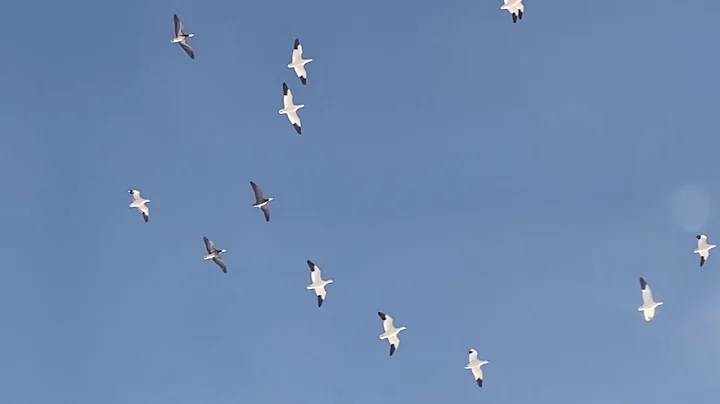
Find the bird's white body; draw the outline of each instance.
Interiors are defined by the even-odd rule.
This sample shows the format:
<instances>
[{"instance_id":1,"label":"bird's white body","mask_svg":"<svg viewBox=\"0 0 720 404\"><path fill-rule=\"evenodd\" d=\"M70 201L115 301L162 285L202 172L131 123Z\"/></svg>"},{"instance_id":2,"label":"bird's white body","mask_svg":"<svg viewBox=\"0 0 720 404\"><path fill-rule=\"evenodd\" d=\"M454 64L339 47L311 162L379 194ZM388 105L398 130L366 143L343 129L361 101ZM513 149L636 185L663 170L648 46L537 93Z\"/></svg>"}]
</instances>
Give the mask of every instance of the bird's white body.
<instances>
[{"instance_id":1,"label":"bird's white body","mask_svg":"<svg viewBox=\"0 0 720 404\"><path fill-rule=\"evenodd\" d=\"M146 204L151 200L143 198L138 190L131 189L127 191L132 195L132 201L128 207L137 209L142 213L145 220L147 223L149 216L149 209Z\"/></svg>"},{"instance_id":2,"label":"bird's white body","mask_svg":"<svg viewBox=\"0 0 720 404\"><path fill-rule=\"evenodd\" d=\"M313 290L318 298L318 307L321 307L327 295L326 286L334 282L332 279L324 280L322 278L322 274L320 268L315 264L309 260L307 262L311 272L311 279L312 283L307 286L306 289Z\"/></svg>"},{"instance_id":3,"label":"bird's white body","mask_svg":"<svg viewBox=\"0 0 720 404\"><path fill-rule=\"evenodd\" d=\"M220 254L227 252L225 251L227 250L223 249L211 254L206 255L204 258L204 260L209 260L220 257Z\"/></svg>"},{"instance_id":4,"label":"bird's white body","mask_svg":"<svg viewBox=\"0 0 720 404\"><path fill-rule=\"evenodd\" d=\"M266 201L263 202L258 204L254 204L253 207L257 208L261 208L266 205L274 199L273 197L268 197Z\"/></svg>"},{"instance_id":5,"label":"bird's white body","mask_svg":"<svg viewBox=\"0 0 720 404\"><path fill-rule=\"evenodd\" d=\"M501 6L501 10L508 10L512 15L512 13L516 13L518 11L524 11L524 4L523 6L522 0L504 0L504 4Z\"/></svg>"},{"instance_id":6,"label":"bird's white body","mask_svg":"<svg viewBox=\"0 0 720 404\"><path fill-rule=\"evenodd\" d=\"M651 321L655 315L655 311L657 307L664 304L664 302L655 302L653 296L652 291L643 278L640 278L641 288L642 292L643 306L638 307L638 311L643 312L645 321Z\"/></svg>"},{"instance_id":7,"label":"bird's white body","mask_svg":"<svg viewBox=\"0 0 720 404\"><path fill-rule=\"evenodd\" d=\"M184 42L187 38L191 38L194 37L194 34L186 34L188 35L177 36L171 40L171 43L179 43Z\"/></svg>"},{"instance_id":8,"label":"bird's white body","mask_svg":"<svg viewBox=\"0 0 720 404\"><path fill-rule=\"evenodd\" d=\"M709 257L711 250L717 246L707 242L707 235L697 235L697 248L693 251L701 257L700 265L702 267Z\"/></svg>"},{"instance_id":9,"label":"bird's white body","mask_svg":"<svg viewBox=\"0 0 720 404\"><path fill-rule=\"evenodd\" d=\"M474 349L470 349L469 354L469 363L465 367L465 369L471 370L478 386L482 388L483 380L484 376L483 375L482 366L489 363L489 361L483 360L479 360L477 351Z\"/></svg>"},{"instance_id":10,"label":"bird's white body","mask_svg":"<svg viewBox=\"0 0 720 404\"><path fill-rule=\"evenodd\" d=\"M293 49L291 61L287 66L289 68L294 69L296 74L300 79L304 86L306 83L307 77L307 73L305 67L306 64L310 63L314 59L303 59L302 56L303 51L302 46L296 38L295 44L295 48Z\"/></svg>"},{"instance_id":11,"label":"bird's white body","mask_svg":"<svg viewBox=\"0 0 720 404\"><path fill-rule=\"evenodd\" d=\"M524 11L524 6L521 0L504 0L504 4L501 6L501 10L507 10L512 16L513 22L516 23L518 19L522 19Z\"/></svg>"},{"instance_id":12,"label":"bird's white body","mask_svg":"<svg viewBox=\"0 0 720 404\"><path fill-rule=\"evenodd\" d=\"M279 110L279 114L286 115L298 134L302 134L302 124L298 112L299 109L304 107L306 105L302 104L296 105L293 101L293 93L289 88L286 83L283 83L283 108Z\"/></svg>"},{"instance_id":13,"label":"bird's white body","mask_svg":"<svg viewBox=\"0 0 720 404\"><path fill-rule=\"evenodd\" d=\"M391 347L390 356L392 356L399 346L400 343L399 334L401 331L406 330L405 326L395 328L393 318L385 313L380 312L378 313L383 321L383 326L384 332L378 337L382 340L388 339Z\"/></svg>"}]
</instances>

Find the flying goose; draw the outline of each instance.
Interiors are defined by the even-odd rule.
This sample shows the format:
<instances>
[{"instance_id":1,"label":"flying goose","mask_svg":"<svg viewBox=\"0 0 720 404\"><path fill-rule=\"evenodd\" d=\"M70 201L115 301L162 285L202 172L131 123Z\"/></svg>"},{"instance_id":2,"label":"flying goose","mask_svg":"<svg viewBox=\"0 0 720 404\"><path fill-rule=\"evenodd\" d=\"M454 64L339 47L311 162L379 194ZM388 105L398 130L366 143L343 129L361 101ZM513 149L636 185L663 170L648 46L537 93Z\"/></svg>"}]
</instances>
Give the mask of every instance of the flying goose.
<instances>
[{"instance_id":1,"label":"flying goose","mask_svg":"<svg viewBox=\"0 0 720 404\"><path fill-rule=\"evenodd\" d=\"M382 312L378 312L379 317L383 320L384 333L378 337L382 340L387 338L390 344L390 348L389 355L392 356L400 344L399 335L400 332L406 329L406 327L395 328L392 317Z\"/></svg>"},{"instance_id":2,"label":"flying goose","mask_svg":"<svg viewBox=\"0 0 720 404\"><path fill-rule=\"evenodd\" d=\"M204 260L212 260L222 269L223 273L227 273L226 263L221 259L221 254L227 251L224 249L218 250L215 245L211 240L206 237L203 237L204 242L208 253L204 258Z\"/></svg>"},{"instance_id":3,"label":"flying goose","mask_svg":"<svg viewBox=\"0 0 720 404\"><path fill-rule=\"evenodd\" d=\"M142 214L145 222L149 222L149 207L145 204L151 200L142 198L140 191L132 189L127 190L132 196L133 199L129 206L129 207L138 209Z\"/></svg>"},{"instance_id":4,"label":"flying goose","mask_svg":"<svg viewBox=\"0 0 720 404\"><path fill-rule=\"evenodd\" d=\"M182 22L176 14L174 14L174 18L175 36L171 41L171 43L178 43L184 50L191 59L195 59L194 51L188 42L188 39L193 37L195 34L185 34L183 28Z\"/></svg>"},{"instance_id":5,"label":"flying goose","mask_svg":"<svg viewBox=\"0 0 720 404\"><path fill-rule=\"evenodd\" d=\"M645 280L641 277L639 278L642 292L643 305L638 308L638 311L642 311L644 315L645 321L650 321L654 318L655 314L655 309L659 306L663 304L663 302L656 302L654 301L651 289Z\"/></svg>"},{"instance_id":6,"label":"flying goose","mask_svg":"<svg viewBox=\"0 0 720 404\"><path fill-rule=\"evenodd\" d=\"M298 134L302 133L301 125L301 121L297 113L299 109L304 107L305 105L301 104L297 105L293 104L293 95L291 91L288 87L286 83L283 83L283 102L284 108L279 110L279 114L284 114L286 115Z\"/></svg>"},{"instance_id":7,"label":"flying goose","mask_svg":"<svg viewBox=\"0 0 720 404\"><path fill-rule=\"evenodd\" d=\"M256 208L260 208L263 211L266 222L270 222L270 215L269 202L275 199L271 197L267 198L264 197L261 189L258 185L251 181L250 184L253 190L255 197L255 202L252 206Z\"/></svg>"},{"instance_id":8,"label":"flying goose","mask_svg":"<svg viewBox=\"0 0 720 404\"><path fill-rule=\"evenodd\" d=\"M707 236L702 234L696 236L697 240L697 249L694 250L694 253L700 254L700 267L702 267L709 257L711 248L712 249L717 246L707 242Z\"/></svg>"},{"instance_id":9,"label":"flying goose","mask_svg":"<svg viewBox=\"0 0 720 404\"><path fill-rule=\"evenodd\" d=\"M311 277L312 283L306 287L309 290L314 290L317 296L317 301L318 307L321 307L326 297L326 293L325 286L331 283L333 283L333 279L323 280L320 268L310 260L307 260L307 263L310 269L311 273Z\"/></svg>"},{"instance_id":10,"label":"flying goose","mask_svg":"<svg viewBox=\"0 0 720 404\"><path fill-rule=\"evenodd\" d=\"M474 377L478 386L481 387L483 386L483 372L481 367L490 362L483 360L479 360L477 351L474 349L469 349L469 363L464 368L471 370Z\"/></svg>"},{"instance_id":11,"label":"flying goose","mask_svg":"<svg viewBox=\"0 0 720 404\"><path fill-rule=\"evenodd\" d=\"M295 38L294 47L292 54L292 58L291 63L286 66L293 69L303 85L306 85L307 79L307 73L304 65L310 62L314 59L303 59L302 57L303 49L300 43L299 39Z\"/></svg>"},{"instance_id":12,"label":"flying goose","mask_svg":"<svg viewBox=\"0 0 720 404\"><path fill-rule=\"evenodd\" d=\"M522 0L503 0L504 2L503 6L501 6L501 10L507 10L512 16L513 22L516 23L519 19L521 20L523 16L524 8L524 4L523 6Z\"/></svg>"}]
</instances>

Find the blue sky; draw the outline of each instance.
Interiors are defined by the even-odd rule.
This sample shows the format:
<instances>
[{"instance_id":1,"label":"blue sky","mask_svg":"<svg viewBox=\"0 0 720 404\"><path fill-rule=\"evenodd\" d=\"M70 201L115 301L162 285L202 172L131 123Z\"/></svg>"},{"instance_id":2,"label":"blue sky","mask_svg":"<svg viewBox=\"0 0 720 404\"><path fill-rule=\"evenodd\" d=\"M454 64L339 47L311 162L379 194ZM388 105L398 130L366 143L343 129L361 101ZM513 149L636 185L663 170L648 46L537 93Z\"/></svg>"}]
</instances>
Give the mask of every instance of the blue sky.
<instances>
[{"instance_id":1,"label":"blue sky","mask_svg":"<svg viewBox=\"0 0 720 404\"><path fill-rule=\"evenodd\" d=\"M526 2L525 18L516 25L495 1L233 2L147 1L61 3L42 0L7 4L0 18L6 33L0 75L0 177L3 188L0 276L0 402L16 404L275 403L354 404L474 402L556 404L680 403L716 403L720 387L714 377L720 354L720 258L699 269L694 236L699 231L720 242L717 140L714 121L719 89L715 18L720 12L718 2L681 3L659 0L633 11L622 1ZM408 328L396 356L389 358L377 310L385 311ZM284 80L302 105L303 135L298 137L280 110ZM333 282L322 310L309 290L308 258L318 264ZM296 36L312 61L306 88L286 66ZM662 305L654 322L643 322L638 277L645 276ZM171 42L173 12L183 19L197 53L194 62ZM275 198L270 224L252 206L251 179ZM478 390L465 366L471 346L487 361L485 387ZM203 235L227 250L228 275L204 260ZM152 202L149 225L129 206L128 188L138 188Z\"/></svg>"}]
</instances>

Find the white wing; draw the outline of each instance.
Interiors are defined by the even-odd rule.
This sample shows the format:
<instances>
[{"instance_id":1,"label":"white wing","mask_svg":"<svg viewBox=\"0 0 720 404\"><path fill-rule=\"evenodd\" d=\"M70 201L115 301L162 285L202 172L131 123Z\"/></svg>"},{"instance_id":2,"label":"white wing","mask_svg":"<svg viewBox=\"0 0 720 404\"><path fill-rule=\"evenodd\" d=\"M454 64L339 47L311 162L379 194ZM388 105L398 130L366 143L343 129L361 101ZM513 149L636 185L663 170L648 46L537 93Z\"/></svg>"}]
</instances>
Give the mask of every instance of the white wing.
<instances>
[{"instance_id":1,"label":"white wing","mask_svg":"<svg viewBox=\"0 0 720 404\"><path fill-rule=\"evenodd\" d=\"M646 286L642 291L642 297L644 306L651 306L655 302L654 301L651 289L647 284Z\"/></svg>"},{"instance_id":2,"label":"white wing","mask_svg":"<svg viewBox=\"0 0 720 404\"><path fill-rule=\"evenodd\" d=\"M478 360L478 354L476 350L472 349L469 352L469 358L468 362L471 363L472 363Z\"/></svg>"},{"instance_id":3,"label":"white wing","mask_svg":"<svg viewBox=\"0 0 720 404\"><path fill-rule=\"evenodd\" d=\"M149 216L149 209L147 205L145 204L143 204L138 207L138 208L145 216Z\"/></svg>"},{"instance_id":4,"label":"white wing","mask_svg":"<svg viewBox=\"0 0 720 404\"><path fill-rule=\"evenodd\" d=\"M473 367L471 370L475 380L483 380L484 376L483 374L482 367Z\"/></svg>"},{"instance_id":5,"label":"white wing","mask_svg":"<svg viewBox=\"0 0 720 404\"><path fill-rule=\"evenodd\" d=\"M400 340L398 336L400 334L396 334L398 335L393 336L388 339L390 344L394 346L396 351L398 349L400 342Z\"/></svg>"},{"instance_id":6,"label":"white wing","mask_svg":"<svg viewBox=\"0 0 720 404\"><path fill-rule=\"evenodd\" d=\"M385 331L386 333L395 329L393 319L390 315L385 314L385 320L383 320L383 327ZM398 337L393 337L396 338Z\"/></svg>"},{"instance_id":7,"label":"white wing","mask_svg":"<svg viewBox=\"0 0 720 404\"><path fill-rule=\"evenodd\" d=\"M319 283L323 282L320 268L317 265L313 264L313 269L311 272L311 279L313 283Z\"/></svg>"},{"instance_id":8,"label":"white wing","mask_svg":"<svg viewBox=\"0 0 720 404\"><path fill-rule=\"evenodd\" d=\"M327 293L325 287L321 287L323 288L315 288L316 295L318 296L324 301L327 295Z\"/></svg>"},{"instance_id":9,"label":"white wing","mask_svg":"<svg viewBox=\"0 0 720 404\"><path fill-rule=\"evenodd\" d=\"M293 64L302 60L302 55L303 51L302 49L302 45L298 45L296 49L293 50L292 57L292 62Z\"/></svg>"},{"instance_id":10,"label":"white wing","mask_svg":"<svg viewBox=\"0 0 720 404\"><path fill-rule=\"evenodd\" d=\"M294 70L297 76L303 78L307 78L307 74L304 65L299 65L301 66L294 66Z\"/></svg>"},{"instance_id":11,"label":"white wing","mask_svg":"<svg viewBox=\"0 0 720 404\"><path fill-rule=\"evenodd\" d=\"M708 245L707 241L707 237L705 235L701 235L697 243L697 248L698 250L702 250L706 249Z\"/></svg>"},{"instance_id":12,"label":"white wing","mask_svg":"<svg viewBox=\"0 0 720 404\"><path fill-rule=\"evenodd\" d=\"M297 115L297 111L292 111L294 112L289 112L288 111L287 116L289 120L293 125L298 125L296 126L301 127L302 126L301 121L298 114Z\"/></svg>"},{"instance_id":13,"label":"white wing","mask_svg":"<svg viewBox=\"0 0 720 404\"><path fill-rule=\"evenodd\" d=\"M132 190L132 192L131 194L134 201L137 201L142 199L140 192L141 191L136 190Z\"/></svg>"},{"instance_id":14,"label":"white wing","mask_svg":"<svg viewBox=\"0 0 720 404\"><path fill-rule=\"evenodd\" d=\"M292 92L288 87L287 94L285 94L283 98L283 103L285 109L289 108L293 106L293 96Z\"/></svg>"}]
</instances>

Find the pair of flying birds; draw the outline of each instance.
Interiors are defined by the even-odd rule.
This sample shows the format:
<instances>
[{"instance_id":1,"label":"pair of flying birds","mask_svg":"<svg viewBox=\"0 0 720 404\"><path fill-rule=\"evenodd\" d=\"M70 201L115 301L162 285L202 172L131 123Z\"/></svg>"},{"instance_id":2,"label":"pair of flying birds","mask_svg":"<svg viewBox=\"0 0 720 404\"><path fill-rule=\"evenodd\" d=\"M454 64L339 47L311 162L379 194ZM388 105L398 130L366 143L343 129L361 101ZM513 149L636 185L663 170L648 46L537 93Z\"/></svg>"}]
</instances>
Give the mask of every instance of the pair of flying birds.
<instances>
[{"instance_id":1,"label":"pair of flying birds","mask_svg":"<svg viewBox=\"0 0 720 404\"><path fill-rule=\"evenodd\" d=\"M288 119L298 134L302 134L302 125L298 114L298 110L306 105L300 104L296 105L293 101L293 93L288 87L286 83L283 83L283 108L279 110L279 114L286 115ZM306 64L312 62L312 59L303 59L302 55L303 51L299 39L295 39L292 54L291 62L286 66L293 69L303 85L307 85L307 72L305 68ZM195 53L188 41L194 34L188 34L184 32L183 23L175 13L174 18L175 36L170 43L178 43L181 47L191 59L195 59Z\"/></svg>"},{"instance_id":2,"label":"pair of flying birds","mask_svg":"<svg viewBox=\"0 0 720 404\"><path fill-rule=\"evenodd\" d=\"M640 277L639 279L642 293L643 305L637 309L642 312L646 321L651 321L655 315L655 311L657 307L664 304L663 302L659 302L654 300L651 288L648 285L644 278ZM707 235L701 234L696 236L697 242L697 247L694 252L700 255L700 266L702 267L709 257L711 250L717 246L707 242Z\"/></svg>"},{"instance_id":3,"label":"pair of flying birds","mask_svg":"<svg viewBox=\"0 0 720 404\"><path fill-rule=\"evenodd\" d=\"M274 199L273 197L265 198L261 189L258 185L251 181L250 183L255 197L255 203L251 206L261 209L264 215L266 222L270 222L270 210L269 203ZM129 207L138 209L141 212L145 222L149 222L149 208L146 204L151 201L142 197L139 190L133 189L128 190L132 197L132 200Z\"/></svg>"}]
</instances>

